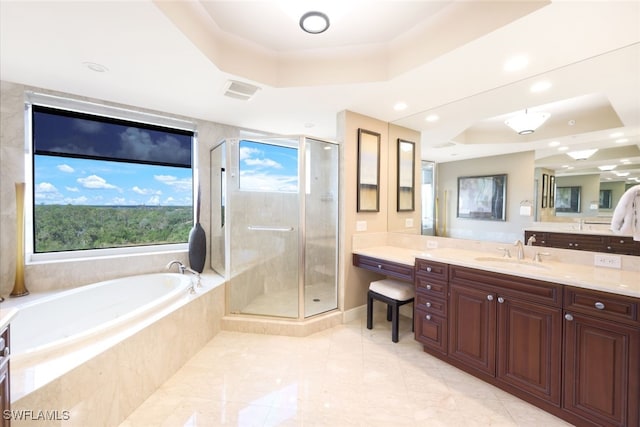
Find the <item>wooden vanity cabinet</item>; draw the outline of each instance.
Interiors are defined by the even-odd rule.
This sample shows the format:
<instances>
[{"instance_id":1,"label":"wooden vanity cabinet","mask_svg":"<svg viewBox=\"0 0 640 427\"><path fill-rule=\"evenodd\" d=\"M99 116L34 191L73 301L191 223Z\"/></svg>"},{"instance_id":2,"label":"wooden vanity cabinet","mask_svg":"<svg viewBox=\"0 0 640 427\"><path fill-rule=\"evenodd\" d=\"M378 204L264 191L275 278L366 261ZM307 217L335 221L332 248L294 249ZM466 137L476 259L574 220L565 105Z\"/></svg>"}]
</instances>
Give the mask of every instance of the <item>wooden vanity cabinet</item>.
<instances>
[{"instance_id":1,"label":"wooden vanity cabinet","mask_svg":"<svg viewBox=\"0 0 640 427\"><path fill-rule=\"evenodd\" d=\"M640 335L639 304L638 299L618 295L571 287L565 287L564 349L563 368L564 381L563 398L563 409L568 412L593 425L604 426L638 426L640 422Z\"/></svg>"},{"instance_id":2,"label":"wooden vanity cabinet","mask_svg":"<svg viewBox=\"0 0 640 427\"><path fill-rule=\"evenodd\" d=\"M9 349L10 351L9 342L10 344L9 335L10 331L7 325L0 333L0 408L2 412L0 412L0 427L10 427L11 421L9 417L3 416L10 411L10 384L9 361Z\"/></svg>"},{"instance_id":3,"label":"wooden vanity cabinet","mask_svg":"<svg viewBox=\"0 0 640 427\"><path fill-rule=\"evenodd\" d=\"M448 269L448 265L419 259L415 263L415 280L416 294L414 302L415 309L414 314L414 321L415 339L424 345L424 349L435 355L447 355L447 338L448 330L447 323Z\"/></svg>"},{"instance_id":4,"label":"wooden vanity cabinet","mask_svg":"<svg viewBox=\"0 0 640 427\"><path fill-rule=\"evenodd\" d=\"M449 308L448 358L453 364L530 401L535 401L556 407L560 407L561 391L562 299L562 287L556 284L457 266L450 266L449 287L450 291Z\"/></svg>"}]
</instances>

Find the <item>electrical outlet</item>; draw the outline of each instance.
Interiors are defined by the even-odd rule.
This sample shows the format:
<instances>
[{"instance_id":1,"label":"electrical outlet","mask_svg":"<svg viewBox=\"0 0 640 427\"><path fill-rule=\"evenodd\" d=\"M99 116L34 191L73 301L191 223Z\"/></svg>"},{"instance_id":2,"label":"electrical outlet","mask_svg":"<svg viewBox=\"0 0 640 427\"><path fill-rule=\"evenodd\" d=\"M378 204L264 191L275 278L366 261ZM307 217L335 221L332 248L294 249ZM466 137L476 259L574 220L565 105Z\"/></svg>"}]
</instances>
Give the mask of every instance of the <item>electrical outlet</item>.
<instances>
[{"instance_id":1,"label":"electrical outlet","mask_svg":"<svg viewBox=\"0 0 640 427\"><path fill-rule=\"evenodd\" d=\"M594 257L594 265L598 266L621 269L621 256L611 255L596 254Z\"/></svg>"},{"instance_id":2,"label":"electrical outlet","mask_svg":"<svg viewBox=\"0 0 640 427\"><path fill-rule=\"evenodd\" d=\"M430 249L434 249L438 247L438 245L437 241L433 240L427 240L427 248Z\"/></svg>"},{"instance_id":3,"label":"electrical outlet","mask_svg":"<svg viewBox=\"0 0 640 427\"><path fill-rule=\"evenodd\" d=\"M409 228L413 227L413 218L409 218L405 219L405 227Z\"/></svg>"},{"instance_id":4,"label":"electrical outlet","mask_svg":"<svg viewBox=\"0 0 640 427\"><path fill-rule=\"evenodd\" d=\"M365 221L356 221L356 231L366 231L367 229L367 222Z\"/></svg>"}]
</instances>

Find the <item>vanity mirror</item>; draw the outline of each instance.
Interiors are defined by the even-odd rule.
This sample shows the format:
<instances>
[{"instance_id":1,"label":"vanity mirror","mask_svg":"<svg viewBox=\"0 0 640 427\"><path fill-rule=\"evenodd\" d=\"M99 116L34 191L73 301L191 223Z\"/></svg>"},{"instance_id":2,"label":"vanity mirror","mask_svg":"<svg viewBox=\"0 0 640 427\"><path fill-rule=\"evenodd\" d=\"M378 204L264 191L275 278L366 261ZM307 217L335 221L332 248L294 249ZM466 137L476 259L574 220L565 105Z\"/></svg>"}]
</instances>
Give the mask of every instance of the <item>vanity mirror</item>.
<instances>
[{"instance_id":1,"label":"vanity mirror","mask_svg":"<svg viewBox=\"0 0 640 427\"><path fill-rule=\"evenodd\" d=\"M479 161L490 162L491 157L514 153L532 153L533 159L530 169L518 171L531 176L533 195L529 188L518 192L519 198L536 200L536 214L530 221L572 221L564 217L601 217L605 223L625 189L640 182L640 68L640 43L634 43L625 47L613 50L498 87L471 95L398 120L394 124L421 130L421 152L424 160L434 160L438 163ZM505 120L526 109L550 113L550 117L534 132L524 136L505 125ZM562 187L581 187L581 207L563 212L555 205L558 200L557 190ZM544 92L531 92L539 82L547 82L550 87ZM601 190L608 192L610 204L601 204ZM496 160L494 168L488 173L500 173L501 166ZM587 149L597 150L589 156L581 155ZM439 121L430 122L424 119L438 115ZM435 183L441 190L436 196L443 197L441 184ZM542 216L539 211L546 211L551 214ZM449 193L448 198L457 196Z\"/></svg>"}]
</instances>

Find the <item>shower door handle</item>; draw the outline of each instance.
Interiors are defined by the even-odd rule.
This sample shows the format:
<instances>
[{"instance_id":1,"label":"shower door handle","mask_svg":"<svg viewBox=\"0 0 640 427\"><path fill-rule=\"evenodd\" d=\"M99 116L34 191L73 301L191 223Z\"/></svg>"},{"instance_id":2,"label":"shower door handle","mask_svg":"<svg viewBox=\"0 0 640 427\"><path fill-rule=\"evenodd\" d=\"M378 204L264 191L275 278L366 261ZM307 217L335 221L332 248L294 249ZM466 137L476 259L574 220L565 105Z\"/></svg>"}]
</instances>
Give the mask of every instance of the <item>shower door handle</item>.
<instances>
[{"instance_id":1,"label":"shower door handle","mask_svg":"<svg viewBox=\"0 0 640 427\"><path fill-rule=\"evenodd\" d=\"M249 231L250 230L257 231L281 231L286 232L293 231L293 227L281 227L261 226L248 226Z\"/></svg>"}]
</instances>

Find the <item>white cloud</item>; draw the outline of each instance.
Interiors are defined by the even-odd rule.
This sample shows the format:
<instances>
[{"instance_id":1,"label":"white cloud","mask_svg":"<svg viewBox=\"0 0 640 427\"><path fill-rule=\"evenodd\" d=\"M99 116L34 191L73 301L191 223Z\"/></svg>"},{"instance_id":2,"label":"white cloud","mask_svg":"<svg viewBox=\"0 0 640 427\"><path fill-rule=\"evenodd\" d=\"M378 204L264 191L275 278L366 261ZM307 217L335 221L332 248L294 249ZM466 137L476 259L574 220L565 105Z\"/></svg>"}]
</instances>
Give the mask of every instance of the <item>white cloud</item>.
<instances>
[{"instance_id":1,"label":"white cloud","mask_svg":"<svg viewBox=\"0 0 640 427\"><path fill-rule=\"evenodd\" d=\"M68 198L68 197L64 199L65 204L83 205L88 203L88 198L84 196L79 196L81 197L73 198Z\"/></svg>"},{"instance_id":2,"label":"white cloud","mask_svg":"<svg viewBox=\"0 0 640 427\"><path fill-rule=\"evenodd\" d=\"M57 166L57 169L62 172L69 173L73 173L75 170L70 166L66 164L61 164Z\"/></svg>"},{"instance_id":3,"label":"white cloud","mask_svg":"<svg viewBox=\"0 0 640 427\"><path fill-rule=\"evenodd\" d=\"M251 158L254 154L258 154L262 152L258 149L256 148L244 147L240 147L240 161Z\"/></svg>"},{"instance_id":4,"label":"white cloud","mask_svg":"<svg viewBox=\"0 0 640 427\"><path fill-rule=\"evenodd\" d=\"M58 191L56 187L52 184L47 182L43 182L38 184L37 184L35 189L36 193L57 193Z\"/></svg>"},{"instance_id":5,"label":"white cloud","mask_svg":"<svg viewBox=\"0 0 640 427\"><path fill-rule=\"evenodd\" d=\"M241 183L241 188L247 190L271 191L276 192L298 192L298 180L296 176L292 176L257 174L242 174L240 179Z\"/></svg>"},{"instance_id":6,"label":"white cloud","mask_svg":"<svg viewBox=\"0 0 640 427\"><path fill-rule=\"evenodd\" d=\"M117 189L118 187L108 183L105 179L96 175L91 175L84 178L78 178L77 180L84 188L93 189Z\"/></svg>"},{"instance_id":7,"label":"white cloud","mask_svg":"<svg viewBox=\"0 0 640 427\"><path fill-rule=\"evenodd\" d=\"M145 203L148 205L159 205L160 203L160 197L156 195L148 199L149 200Z\"/></svg>"},{"instance_id":8,"label":"white cloud","mask_svg":"<svg viewBox=\"0 0 640 427\"><path fill-rule=\"evenodd\" d=\"M79 189L76 187L67 187L69 186L65 187L66 190L70 192L79 192Z\"/></svg>"},{"instance_id":9,"label":"white cloud","mask_svg":"<svg viewBox=\"0 0 640 427\"><path fill-rule=\"evenodd\" d=\"M153 189L144 189L137 186L132 187L132 191L140 195L151 195L153 194L158 195L162 194L162 191Z\"/></svg>"},{"instance_id":10,"label":"white cloud","mask_svg":"<svg viewBox=\"0 0 640 427\"><path fill-rule=\"evenodd\" d=\"M154 175L154 179L164 184L170 186L174 190L180 192L191 191L192 185L192 181L191 177L179 179L177 177L169 175Z\"/></svg>"},{"instance_id":11,"label":"white cloud","mask_svg":"<svg viewBox=\"0 0 640 427\"><path fill-rule=\"evenodd\" d=\"M281 169L282 165L279 163L271 159L266 158L262 159L247 158L249 159L245 159L245 163L249 166L269 167L270 168Z\"/></svg>"},{"instance_id":12,"label":"white cloud","mask_svg":"<svg viewBox=\"0 0 640 427\"><path fill-rule=\"evenodd\" d=\"M73 122L74 128L82 132L90 134L94 134L100 132L103 126L102 123L96 121L90 120L79 119L75 118Z\"/></svg>"}]
</instances>

